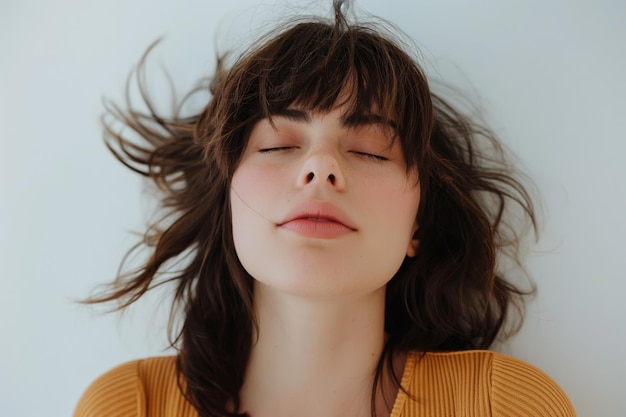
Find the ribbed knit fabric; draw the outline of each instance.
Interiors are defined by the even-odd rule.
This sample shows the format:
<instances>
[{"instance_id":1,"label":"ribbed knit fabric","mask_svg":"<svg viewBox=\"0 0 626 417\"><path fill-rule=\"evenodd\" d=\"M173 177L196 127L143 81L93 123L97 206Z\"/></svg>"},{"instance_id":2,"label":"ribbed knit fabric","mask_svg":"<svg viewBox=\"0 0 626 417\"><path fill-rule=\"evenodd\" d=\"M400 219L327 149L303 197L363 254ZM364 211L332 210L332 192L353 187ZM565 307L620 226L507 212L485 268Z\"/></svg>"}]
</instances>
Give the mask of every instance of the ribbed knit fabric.
<instances>
[{"instance_id":1,"label":"ribbed knit fabric","mask_svg":"<svg viewBox=\"0 0 626 417\"><path fill-rule=\"evenodd\" d=\"M395 401L390 417L572 417L575 413L567 397L557 384L541 371L525 362L490 351L465 351L449 353L409 353L401 381L404 390L400 390ZM83 395L75 411L74 417L197 417L197 413L181 394L178 388L174 357L158 357L130 362L116 367L93 382Z\"/></svg>"},{"instance_id":2,"label":"ribbed knit fabric","mask_svg":"<svg viewBox=\"0 0 626 417\"><path fill-rule=\"evenodd\" d=\"M109 371L94 381L85 392L78 404L74 414L75 417L197 417L196 411L186 400L178 389L175 357L169 356L134 361L123 364Z\"/></svg>"},{"instance_id":3,"label":"ribbed knit fabric","mask_svg":"<svg viewBox=\"0 0 626 417\"><path fill-rule=\"evenodd\" d=\"M407 393L400 391L390 417L574 417L575 413L569 400L563 391L553 380L540 370L522 361L490 351L463 351L450 353L428 353L424 355L413 353L408 357L402 381Z\"/></svg>"}]
</instances>

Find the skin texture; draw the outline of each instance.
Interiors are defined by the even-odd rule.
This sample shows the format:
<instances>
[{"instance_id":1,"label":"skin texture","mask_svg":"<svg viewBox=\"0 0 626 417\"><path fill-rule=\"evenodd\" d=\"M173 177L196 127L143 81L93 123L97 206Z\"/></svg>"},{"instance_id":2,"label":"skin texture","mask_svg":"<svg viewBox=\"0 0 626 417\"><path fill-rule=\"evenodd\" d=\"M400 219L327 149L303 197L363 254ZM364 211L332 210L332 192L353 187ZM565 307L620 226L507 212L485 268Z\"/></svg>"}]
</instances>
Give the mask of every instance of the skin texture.
<instances>
[{"instance_id":1,"label":"skin texture","mask_svg":"<svg viewBox=\"0 0 626 417\"><path fill-rule=\"evenodd\" d=\"M415 219L420 197L416 174L407 172L399 141L392 141L391 128L378 124L346 126L341 107L324 114L311 114L299 111L259 121L255 126L232 181L231 198L233 233L236 251L243 266L254 279L254 306L259 325L241 392L242 409L256 416L370 415L369 401L376 366L384 345L385 285L393 276L406 256L414 256L417 243L412 237L417 227ZM377 394L379 411L387 414L398 389L383 381L383 390ZM295 211L308 213L298 220L290 221ZM341 225L325 217L341 218Z\"/></svg>"},{"instance_id":2,"label":"skin texture","mask_svg":"<svg viewBox=\"0 0 626 417\"><path fill-rule=\"evenodd\" d=\"M300 111L296 115L274 116L271 122L265 118L256 124L232 180L231 197L234 242L238 257L244 267L257 281L293 295L320 297L330 297L369 293L383 287L397 271L405 256L414 256L416 244L412 237L417 227L415 220L420 194L416 176L407 172L399 141L392 141L389 129L378 124L349 127L344 125L342 107L325 114L310 114ZM331 238L312 236L292 230L300 227L293 222L283 223L295 209L302 206L316 209L318 205L339 212L348 227L338 236ZM335 222L321 222L321 228L337 229Z\"/></svg>"}]
</instances>

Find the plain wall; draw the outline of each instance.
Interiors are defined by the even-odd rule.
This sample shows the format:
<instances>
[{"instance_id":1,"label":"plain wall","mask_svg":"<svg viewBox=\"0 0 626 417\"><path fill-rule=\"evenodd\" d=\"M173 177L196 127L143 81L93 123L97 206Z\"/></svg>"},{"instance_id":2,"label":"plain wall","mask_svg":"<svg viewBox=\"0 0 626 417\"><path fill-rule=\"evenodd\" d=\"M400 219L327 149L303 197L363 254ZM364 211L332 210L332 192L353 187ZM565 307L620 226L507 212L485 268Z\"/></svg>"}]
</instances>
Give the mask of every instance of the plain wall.
<instances>
[{"instance_id":1,"label":"plain wall","mask_svg":"<svg viewBox=\"0 0 626 417\"><path fill-rule=\"evenodd\" d=\"M166 36L148 64L153 87L165 82L158 65L167 67L181 93L212 71L217 44L222 50L244 37L265 18L298 11L279 3L146 0L93 2L73 0L11 0L0 3L0 336L0 416L68 416L85 388L98 375L117 364L134 358L166 354L165 309L156 307L163 294L155 294L123 318L72 302L114 277L123 255L137 239L132 231L142 231L151 207L140 181L109 155L101 140L102 96L120 100L128 73L150 43L158 37ZM551 375L569 394L580 416L626 416L626 362L622 356L626 350L626 273L626 187L626 115L626 4L622 1L463 1L363 0L357 6L394 22L419 44L427 72L460 88L481 105L486 119L515 153L542 193L544 211L542 239L531 249L527 265L539 288L539 296L529 304L526 323L520 334L499 349L535 364ZM167 91L161 87L151 89L167 109ZM330 0L320 9L330 11Z\"/></svg>"}]
</instances>

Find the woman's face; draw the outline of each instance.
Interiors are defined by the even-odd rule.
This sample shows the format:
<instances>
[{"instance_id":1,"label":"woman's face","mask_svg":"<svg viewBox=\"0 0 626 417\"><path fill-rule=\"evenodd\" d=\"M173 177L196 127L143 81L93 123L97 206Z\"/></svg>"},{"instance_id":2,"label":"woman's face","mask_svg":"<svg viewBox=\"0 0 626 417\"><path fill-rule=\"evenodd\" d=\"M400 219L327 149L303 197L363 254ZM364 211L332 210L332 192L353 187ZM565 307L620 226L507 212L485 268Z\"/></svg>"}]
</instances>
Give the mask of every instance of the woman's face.
<instances>
[{"instance_id":1,"label":"woman's face","mask_svg":"<svg viewBox=\"0 0 626 417\"><path fill-rule=\"evenodd\" d=\"M407 174L400 141L392 141L392 127L370 116L355 120L343 120L344 109L339 108L323 114L306 112L293 107L269 120L264 118L255 125L232 180L231 197L233 235L236 252L243 266L254 279L275 289L302 296L327 297L372 292L384 286L397 271L406 255L413 256L417 244L412 238L417 226L415 222L420 196L417 174Z\"/></svg>"}]
</instances>

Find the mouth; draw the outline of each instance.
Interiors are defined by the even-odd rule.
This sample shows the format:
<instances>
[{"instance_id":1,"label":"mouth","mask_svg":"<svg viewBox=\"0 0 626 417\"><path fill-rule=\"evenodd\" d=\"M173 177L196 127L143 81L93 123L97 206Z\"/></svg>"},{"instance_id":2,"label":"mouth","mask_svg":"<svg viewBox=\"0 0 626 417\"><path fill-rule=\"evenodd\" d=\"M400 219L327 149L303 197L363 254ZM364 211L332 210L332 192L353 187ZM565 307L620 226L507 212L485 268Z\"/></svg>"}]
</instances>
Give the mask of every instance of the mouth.
<instances>
[{"instance_id":1,"label":"mouth","mask_svg":"<svg viewBox=\"0 0 626 417\"><path fill-rule=\"evenodd\" d=\"M331 238L338 237L353 232L357 230L349 216L336 206L329 202L319 201L310 201L299 205L292 209L278 225L280 227L301 235L309 237L326 238Z\"/></svg>"},{"instance_id":2,"label":"mouth","mask_svg":"<svg viewBox=\"0 0 626 417\"><path fill-rule=\"evenodd\" d=\"M296 217L283 222L278 225L283 226L289 223L297 222L330 223L334 223L343 226L347 228L352 229L352 228L348 226L341 221L335 218L331 217L311 216L304 215L302 216Z\"/></svg>"}]
</instances>

